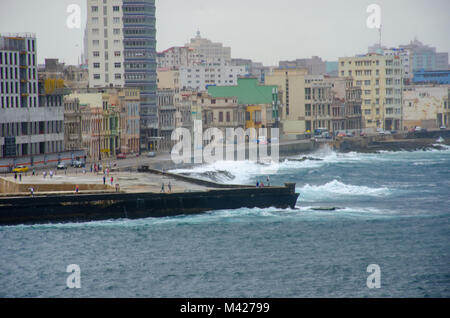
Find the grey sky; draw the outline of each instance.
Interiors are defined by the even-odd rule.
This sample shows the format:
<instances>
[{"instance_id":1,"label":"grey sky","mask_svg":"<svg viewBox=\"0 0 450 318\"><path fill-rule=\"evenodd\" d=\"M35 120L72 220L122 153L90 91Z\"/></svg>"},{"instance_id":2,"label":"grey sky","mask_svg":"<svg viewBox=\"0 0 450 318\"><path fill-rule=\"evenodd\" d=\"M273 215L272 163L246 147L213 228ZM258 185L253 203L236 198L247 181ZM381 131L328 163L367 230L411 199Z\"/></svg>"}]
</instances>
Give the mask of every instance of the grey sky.
<instances>
[{"instance_id":1,"label":"grey sky","mask_svg":"<svg viewBox=\"0 0 450 318\"><path fill-rule=\"evenodd\" d=\"M437 47L438 51L450 52L450 0L276 0L156 0L157 10L157 50L163 50L171 46L182 46L195 36L195 32L200 29L202 36L232 47L232 57L250 58L268 65L277 65L279 60L292 59L317 55L327 60L335 60L341 56L349 56L366 52L368 46L378 41L378 31L374 29L367 29L366 22L368 15L365 10L369 4L375 3L380 5L382 10L383 44L389 46L409 43L415 36L423 43ZM40 64L48 57L59 58L69 64L76 64L82 48L86 11L86 0L0 0L0 33L19 32L32 32L38 35L38 60ZM69 4L79 4L82 9L82 29L67 29L66 24L67 15L66 9Z\"/></svg>"}]
</instances>

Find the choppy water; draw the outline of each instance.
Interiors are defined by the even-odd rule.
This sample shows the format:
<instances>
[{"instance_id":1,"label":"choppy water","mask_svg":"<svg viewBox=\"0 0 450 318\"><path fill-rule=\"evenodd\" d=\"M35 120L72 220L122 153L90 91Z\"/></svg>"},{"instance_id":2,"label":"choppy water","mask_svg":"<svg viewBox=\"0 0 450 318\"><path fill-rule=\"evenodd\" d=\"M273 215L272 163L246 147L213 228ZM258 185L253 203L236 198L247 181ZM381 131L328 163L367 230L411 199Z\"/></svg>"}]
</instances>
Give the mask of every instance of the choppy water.
<instances>
[{"instance_id":1,"label":"choppy water","mask_svg":"<svg viewBox=\"0 0 450 318\"><path fill-rule=\"evenodd\" d=\"M0 227L0 297L284 297L450 297L450 149L445 151L427 151L368 154L337 154L326 150L312 155L324 161L287 161L268 167L246 162L223 162L182 172L212 177L226 182L254 184L258 180L265 181L269 172L271 184L297 182L297 191L301 194L295 210L257 209L223 210L195 216L157 219L107 221L76 224ZM81 289L66 288L66 266L77 263L81 269ZM369 289L366 285L368 264L378 264L381 269L381 289ZM335 211L315 211L315 207L340 207Z\"/></svg>"}]
</instances>

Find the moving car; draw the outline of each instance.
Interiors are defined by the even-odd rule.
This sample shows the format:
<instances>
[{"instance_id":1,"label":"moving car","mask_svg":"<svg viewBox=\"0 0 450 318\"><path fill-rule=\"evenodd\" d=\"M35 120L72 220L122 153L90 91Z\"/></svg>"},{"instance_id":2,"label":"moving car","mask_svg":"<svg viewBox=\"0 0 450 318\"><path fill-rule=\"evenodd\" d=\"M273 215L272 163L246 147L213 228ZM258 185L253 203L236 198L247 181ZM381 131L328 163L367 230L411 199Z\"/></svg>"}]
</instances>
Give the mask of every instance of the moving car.
<instances>
[{"instance_id":1,"label":"moving car","mask_svg":"<svg viewBox=\"0 0 450 318\"><path fill-rule=\"evenodd\" d=\"M445 130L448 128L446 126L442 126L441 125L440 130Z\"/></svg>"},{"instance_id":2,"label":"moving car","mask_svg":"<svg viewBox=\"0 0 450 318\"><path fill-rule=\"evenodd\" d=\"M28 172L29 170L29 168L28 167L23 165L20 165L18 166L11 171L14 172L20 173L24 172Z\"/></svg>"},{"instance_id":3,"label":"moving car","mask_svg":"<svg viewBox=\"0 0 450 318\"><path fill-rule=\"evenodd\" d=\"M68 168L66 166L65 163L59 163L57 166L57 170L64 170Z\"/></svg>"}]
</instances>

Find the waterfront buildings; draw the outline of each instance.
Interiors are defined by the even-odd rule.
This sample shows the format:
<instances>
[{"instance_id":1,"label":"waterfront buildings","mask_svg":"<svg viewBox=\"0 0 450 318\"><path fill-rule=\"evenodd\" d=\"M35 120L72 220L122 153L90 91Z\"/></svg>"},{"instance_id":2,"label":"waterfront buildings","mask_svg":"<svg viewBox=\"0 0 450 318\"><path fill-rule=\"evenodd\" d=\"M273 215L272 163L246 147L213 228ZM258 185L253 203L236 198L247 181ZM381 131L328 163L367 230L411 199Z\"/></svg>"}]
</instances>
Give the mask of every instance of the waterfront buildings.
<instances>
[{"instance_id":1,"label":"waterfront buildings","mask_svg":"<svg viewBox=\"0 0 450 318\"><path fill-rule=\"evenodd\" d=\"M140 150L140 99L141 101L139 89L125 88L112 95L116 97L113 98L118 101L120 112L120 129L119 131L120 153L127 154L131 153L138 154Z\"/></svg>"},{"instance_id":2,"label":"waterfront buildings","mask_svg":"<svg viewBox=\"0 0 450 318\"><path fill-rule=\"evenodd\" d=\"M332 124L331 132L335 133L342 131L359 131L362 127L362 121L361 106L362 102L361 97L361 87L354 86L353 80L352 78L326 77L324 81L332 84L333 101L331 106Z\"/></svg>"},{"instance_id":3,"label":"waterfront buildings","mask_svg":"<svg viewBox=\"0 0 450 318\"><path fill-rule=\"evenodd\" d=\"M74 150L78 150L82 149L82 132L81 128L82 118L79 99L77 98L72 98L64 97L64 136L65 150L69 151Z\"/></svg>"},{"instance_id":4,"label":"waterfront buildings","mask_svg":"<svg viewBox=\"0 0 450 318\"><path fill-rule=\"evenodd\" d=\"M449 102L450 90L450 85L412 85L405 87L403 100L404 102L403 112L404 128L409 129L417 127L417 126L428 129L438 128L442 126L449 127L450 117L450 106Z\"/></svg>"},{"instance_id":5,"label":"waterfront buildings","mask_svg":"<svg viewBox=\"0 0 450 318\"><path fill-rule=\"evenodd\" d=\"M156 57L155 0L113 0L109 1L93 0L88 0L87 37L87 50L89 74L89 86L98 88L105 87L120 87L135 88L140 90L141 103L140 108L140 140L141 152L155 147L158 135L158 123L156 99Z\"/></svg>"},{"instance_id":6,"label":"waterfront buildings","mask_svg":"<svg viewBox=\"0 0 450 318\"><path fill-rule=\"evenodd\" d=\"M360 55L353 57L345 57L339 59L339 77L352 77L354 86L361 87L362 91L362 96L363 128L381 128L387 130L398 130L402 128L402 101L403 79L403 67L401 60L398 56L388 56L371 53L366 55Z\"/></svg>"},{"instance_id":7,"label":"waterfront buildings","mask_svg":"<svg viewBox=\"0 0 450 318\"><path fill-rule=\"evenodd\" d=\"M210 86L207 93L213 97L236 97L239 104L246 107L246 121L245 128L266 128L273 127L279 118L280 97L278 93L278 87L275 85L259 85L257 78L238 78L237 85L231 86Z\"/></svg>"},{"instance_id":8,"label":"waterfront buildings","mask_svg":"<svg viewBox=\"0 0 450 318\"><path fill-rule=\"evenodd\" d=\"M331 119L332 89L332 84L325 82L323 75L308 75L308 69L279 68L274 70L272 75L266 77L266 84L271 85L276 85L282 94L281 107L280 115L283 134L288 138L296 138L300 135L304 135L318 128L326 128L330 130L332 128Z\"/></svg>"},{"instance_id":9,"label":"waterfront buildings","mask_svg":"<svg viewBox=\"0 0 450 318\"><path fill-rule=\"evenodd\" d=\"M37 46L35 35L29 34L0 35L0 157L16 157L59 152L64 149L63 119L64 119L62 87L57 87L56 82L41 80L39 82L36 51Z\"/></svg>"},{"instance_id":10,"label":"waterfront buildings","mask_svg":"<svg viewBox=\"0 0 450 318\"><path fill-rule=\"evenodd\" d=\"M178 96L178 91L171 89L158 89L157 93L158 99L159 125L160 140L157 147L158 151L170 151L174 143L171 139L172 133L176 128L176 115L175 96Z\"/></svg>"},{"instance_id":11,"label":"waterfront buildings","mask_svg":"<svg viewBox=\"0 0 450 318\"><path fill-rule=\"evenodd\" d=\"M95 93L75 93L68 96L68 100L78 99L80 104L81 114L82 147L86 152L87 156L94 160L99 160L113 158L120 152L119 124L120 116L120 108L115 97L108 93L97 92Z\"/></svg>"}]
</instances>

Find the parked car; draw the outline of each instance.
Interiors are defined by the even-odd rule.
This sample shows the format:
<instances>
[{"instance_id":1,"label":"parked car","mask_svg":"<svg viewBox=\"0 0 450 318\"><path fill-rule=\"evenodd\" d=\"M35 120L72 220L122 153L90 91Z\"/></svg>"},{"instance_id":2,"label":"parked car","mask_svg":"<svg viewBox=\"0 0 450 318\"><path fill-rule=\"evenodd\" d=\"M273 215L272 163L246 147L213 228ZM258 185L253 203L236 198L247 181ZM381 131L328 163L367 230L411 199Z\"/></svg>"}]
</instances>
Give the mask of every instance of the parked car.
<instances>
[{"instance_id":1,"label":"parked car","mask_svg":"<svg viewBox=\"0 0 450 318\"><path fill-rule=\"evenodd\" d=\"M346 137L346 134L341 132L342 133L338 133L337 137Z\"/></svg>"},{"instance_id":2,"label":"parked car","mask_svg":"<svg viewBox=\"0 0 450 318\"><path fill-rule=\"evenodd\" d=\"M415 129L415 132L420 132L424 130L419 126L418 125Z\"/></svg>"},{"instance_id":3,"label":"parked car","mask_svg":"<svg viewBox=\"0 0 450 318\"><path fill-rule=\"evenodd\" d=\"M81 161L75 160L72 164L73 167L78 168L83 168L85 167L85 163Z\"/></svg>"},{"instance_id":4,"label":"parked car","mask_svg":"<svg viewBox=\"0 0 450 318\"><path fill-rule=\"evenodd\" d=\"M448 128L445 126L441 126L440 128L441 130L445 130Z\"/></svg>"},{"instance_id":5,"label":"parked car","mask_svg":"<svg viewBox=\"0 0 450 318\"><path fill-rule=\"evenodd\" d=\"M156 157L156 153L154 152L148 152L146 156L149 158L151 158Z\"/></svg>"},{"instance_id":6,"label":"parked car","mask_svg":"<svg viewBox=\"0 0 450 318\"><path fill-rule=\"evenodd\" d=\"M63 170L67 169L66 164L64 163L59 163L57 166L57 170Z\"/></svg>"},{"instance_id":7,"label":"parked car","mask_svg":"<svg viewBox=\"0 0 450 318\"><path fill-rule=\"evenodd\" d=\"M121 153L117 155L117 159L120 160L126 159L127 158L126 154Z\"/></svg>"},{"instance_id":8,"label":"parked car","mask_svg":"<svg viewBox=\"0 0 450 318\"><path fill-rule=\"evenodd\" d=\"M13 172L22 173L30 171L28 170L30 169L26 166L24 165L20 165L18 166L11 171Z\"/></svg>"},{"instance_id":9,"label":"parked car","mask_svg":"<svg viewBox=\"0 0 450 318\"><path fill-rule=\"evenodd\" d=\"M360 135L362 137L366 137L368 134L365 132L361 132Z\"/></svg>"}]
</instances>

